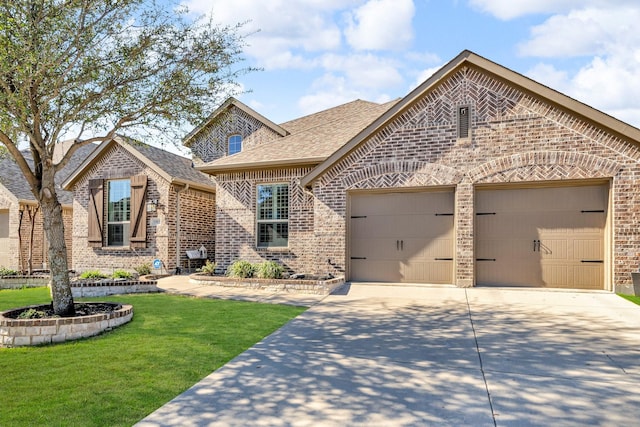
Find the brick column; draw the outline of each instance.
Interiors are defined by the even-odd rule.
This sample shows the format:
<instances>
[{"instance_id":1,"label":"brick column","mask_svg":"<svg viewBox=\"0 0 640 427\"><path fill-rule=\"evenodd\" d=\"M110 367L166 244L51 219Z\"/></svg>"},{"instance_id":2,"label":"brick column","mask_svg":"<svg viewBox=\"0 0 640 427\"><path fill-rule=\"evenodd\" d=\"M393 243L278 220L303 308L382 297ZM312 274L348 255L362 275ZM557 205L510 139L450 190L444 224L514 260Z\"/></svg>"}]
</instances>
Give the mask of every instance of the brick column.
<instances>
[{"instance_id":1,"label":"brick column","mask_svg":"<svg viewBox=\"0 0 640 427\"><path fill-rule=\"evenodd\" d=\"M455 275L455 284L459 287L471 287L475 285L474 270L474 189L473 184L466 178L457 185L455 195L456 240L455 243L456 256Z\"/></svg>"}]
</instances>

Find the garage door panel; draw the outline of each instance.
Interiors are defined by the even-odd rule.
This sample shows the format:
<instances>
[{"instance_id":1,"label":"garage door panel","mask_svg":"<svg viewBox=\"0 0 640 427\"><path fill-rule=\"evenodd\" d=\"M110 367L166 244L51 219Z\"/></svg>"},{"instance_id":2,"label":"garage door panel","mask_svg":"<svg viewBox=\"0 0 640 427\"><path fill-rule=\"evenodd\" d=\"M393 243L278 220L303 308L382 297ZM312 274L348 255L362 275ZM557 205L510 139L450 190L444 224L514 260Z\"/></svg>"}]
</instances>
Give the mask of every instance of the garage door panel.
<instances>
[{"instance_id":1,"label":"garage door panel","mask_svg":"<svg viewBox=\"0 0 640 427\"><path fill-rule=\"evenodd\" d=\"M600 240L593 239L585 240L582 239L578 240L573 240L573 248L576 258L582 260L603 260L604 257L603 248Z\"/></svg>"},{"instance_id":2,"label":"garage door panel","mask_svg":"<svg viewBox=\"0 0 640 427\"><path fill-rule=\"evenodd\" d=\"M476 211L492 212L496 215L476 216L476 258L496 258L497 262L485 264L477 262L477 284L483 284L601 289L604 285L604 265L600 263L585 263L581 261L595 261L600 262L604 260L604 231L607 217L608 187L603 185L577 187L480 190L477 194Z\"/></svg>"},{"instance_id":3,"label":"garage door panel","mask_svg":"<svg viewBox=\"0 0 640 427\"><path fill-rule=\"evenodd\" d=\"M403 270L404 274L402 280L404 282L425 283L424 277L429 277L428 283L437 284L451 284L451 273L453 266L453 261L434 261L426 262L410 262L403 265Z\"/></svg>"},{"instance_id":4,"label":"garage door panel","mask_svg":"<svg viewBox=\"0 0 640 427\"><path fill-rule=\"evenodd\" d=\"M400 265L399 261L379 260L351 260L351 274L359 281L386 282L398 282L402 280L400 273Z\"/></svg>"},{"instance_id":5,"label":"garage door panel","mask_svg":"<svg viewBox=\"0 0 640 427\"><path fill-rule=\"evenodd\" d=\"M349 241L351 257L364 258L351 260L350 275L352 280L374 281L434 283L452 283L453 275L453 262L445 262L445 266L435 258L453 259L453 191L438 191L436 192L422 192L354 194L350 196L351 208L350 236Z\"/></svg>"},{"instance_id":6,"label":"garage door panel","mask_svg":"<svg viewBox=\"0 0 640 427\"><path fill-rule=\"evenodd\" d=\"M402 258L411 261L426 260L433 261L437 258L453 258L452 247L453 246L452 239L435 239L426 241L422 239L407 239L402 241L403 251L399 251L399 253L404 254Z\"/></svg>"},{"instance_id":7,"label":"garage door panel","mask_svg":"<svg viewBox=\"0 0 640 427\"><path fill-rule=\"evenodd\" d=\"M351 256L355 257L364 258L371 260L398 260L400 257L396 249L397 245L396 244L397 240L384 238L370 238L365 239L352 239L351 250Z\"/></svg>"}]
</instances>

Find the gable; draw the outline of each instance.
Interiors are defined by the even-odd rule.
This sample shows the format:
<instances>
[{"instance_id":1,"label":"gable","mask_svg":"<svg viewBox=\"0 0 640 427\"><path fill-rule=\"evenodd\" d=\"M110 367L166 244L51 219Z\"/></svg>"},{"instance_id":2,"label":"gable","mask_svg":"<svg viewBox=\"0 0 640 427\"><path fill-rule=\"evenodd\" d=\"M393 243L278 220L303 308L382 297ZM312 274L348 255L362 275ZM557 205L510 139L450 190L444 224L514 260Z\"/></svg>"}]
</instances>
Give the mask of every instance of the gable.
<instances>
[{"instance_id":1,"label":"gable","mask_svg":"<svg viewBox=\"0 0 640 427\"><path fill-rule=\"evenodd\" d=\"M241 135L243 139L243 147L250 147L274 140L287 135L287 131L233 98L230 98L219 108L200 126L196 128L184 138L183 144L191 149L195 163L207 163L226 156L228 151L227 145L229 137L233 135Z\"/></svg>"},{"instance_id":2,"label":"gable","mask_svg":"<svg viewBox=\"0 0 640 427\"><path fill-rule=\"evenodd\" d=\"M553 138L569 141L610 138L612 146L622 141L636 145L640 139L640 130L516 73L469 52L465 51L404 98L400 102L301 180L302 185L309 186L315 181L326 183L352 166L357 159L374 150L377 144L403 140L408 142L386 150L387 157L393 157L393 150L402 150L396 157L412 151L425 162L447 163L446 157L452 155L452 150L466 144L475 144L479 136L486 136L502 128L512 126L514 130L511 135L500 131L500 138L506 138L506 142L522 143L535 137L542 139L553 133ZM457 140L457 109L462 106L470 106L472 138ZM581 144L566 149L581 150ZM550 126L555 132L545 132ZM430 158L425 152L434 154ZM482 153L484 157L493 153Z\"/></svg>"},{"instance_id":3,"label":"gable","mask_svg":"<svg viewBox=\"0 0 640 427\"><path fill-rule=\"evenodd\" d=\"M317 184L325 186L340 180L346 188L405 187L431 185L449 185L460 182L466 175L477 183L494 180L486 170L498 167L502 168L499 180L520 181L531 179L531 171L521 176L517 169L527 165L537 168L547 179L563 179L563 166L544 166L556 162L571 163L572 175L576 178L602 178L615 175L618 168L617 164L603 159L616 157L633 143L601 128L582 117L507 83L476 67L462 67L405 109L320 176ZM457 108L460 104L470 106L472 136L466 140L457 138ZM553 160L546 157L563 152L575 154Z\"/></svg>"}]
</instances>

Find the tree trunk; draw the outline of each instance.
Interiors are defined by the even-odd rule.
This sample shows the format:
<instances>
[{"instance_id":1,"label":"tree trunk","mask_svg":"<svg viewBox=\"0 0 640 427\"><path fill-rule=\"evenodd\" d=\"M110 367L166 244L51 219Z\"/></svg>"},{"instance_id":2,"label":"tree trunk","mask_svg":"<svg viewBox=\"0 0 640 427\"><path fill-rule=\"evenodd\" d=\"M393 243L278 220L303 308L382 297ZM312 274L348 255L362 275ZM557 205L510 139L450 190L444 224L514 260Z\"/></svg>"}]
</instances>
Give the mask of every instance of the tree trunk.
<instances>
[{"instance_id":1,"label":"tree trunk","mask_svg":"<svg viewBox=\"0 0 640 427\"><path fill-rule=\"evenodd\" d=\"M61 316L71 316L75 315L73 298L71 290L68 269L67 251L65 241L62 208L57 198L54 185L53 176L48 181L43 177L40 203L42 211L44 231L48 242L48 256L51 278L50 287L54 313Z\"/></svg>"}]
</instances>

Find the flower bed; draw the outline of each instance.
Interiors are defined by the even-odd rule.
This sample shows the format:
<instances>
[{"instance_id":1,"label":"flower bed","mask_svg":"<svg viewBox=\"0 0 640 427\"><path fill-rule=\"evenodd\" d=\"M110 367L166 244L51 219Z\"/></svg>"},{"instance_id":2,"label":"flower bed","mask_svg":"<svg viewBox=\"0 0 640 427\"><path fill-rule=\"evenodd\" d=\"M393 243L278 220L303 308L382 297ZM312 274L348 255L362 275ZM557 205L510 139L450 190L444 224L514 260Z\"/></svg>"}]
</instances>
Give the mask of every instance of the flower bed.
<instances>
[{"instance_id":1,"label":"flower bed","mask_svg":"<svg viewBox=\"0 0 640 427\"><path fill-rule=\"evenodd\" d=\"M44 310L50 306L31 306L14 309L0 313L0 347L8 347L29 346L62 342L90 337L124 324L130 321L133 316L133 307L127 304L103 303L82 303L87 305L94 304L111 305L112 309L108 312L83 316L53 318L21 319L15 318L22 312L29 309Z\"/></svg>"},{"instance_id":2,"label":"flower bed","mask_svg":"<svg viewBox=\"0 0 640 427\"><path fill-rule=\"evenodd\" d=\"M92 279L83 279L85 280L72 279L71 284L72 294L74 298L85 297L96 297L121 294L136 293L153 293L158 292L156 276L143 276L138 279L104 279L100 280ZM44 276L7 276L0 279L0 289L19 289L27 287L41 287L48 286L50 279L48 275Z\"/></svg>"},{"instance_id":3,"label":"flower bed","mask_svg":"<svg viewBox=\"0 0 640 427\"><path fill-rule=\"evenodd\" d=\"M239 287L262 290L281 292L293 292L323 295L329 294L344 284L344 277L330 278L319 278L279 279L239 278L228 277L228 276L209 275L201 273L196 273L189 276L190 282L195 284L231 287Z\"/></svg>"}]
</instances>

